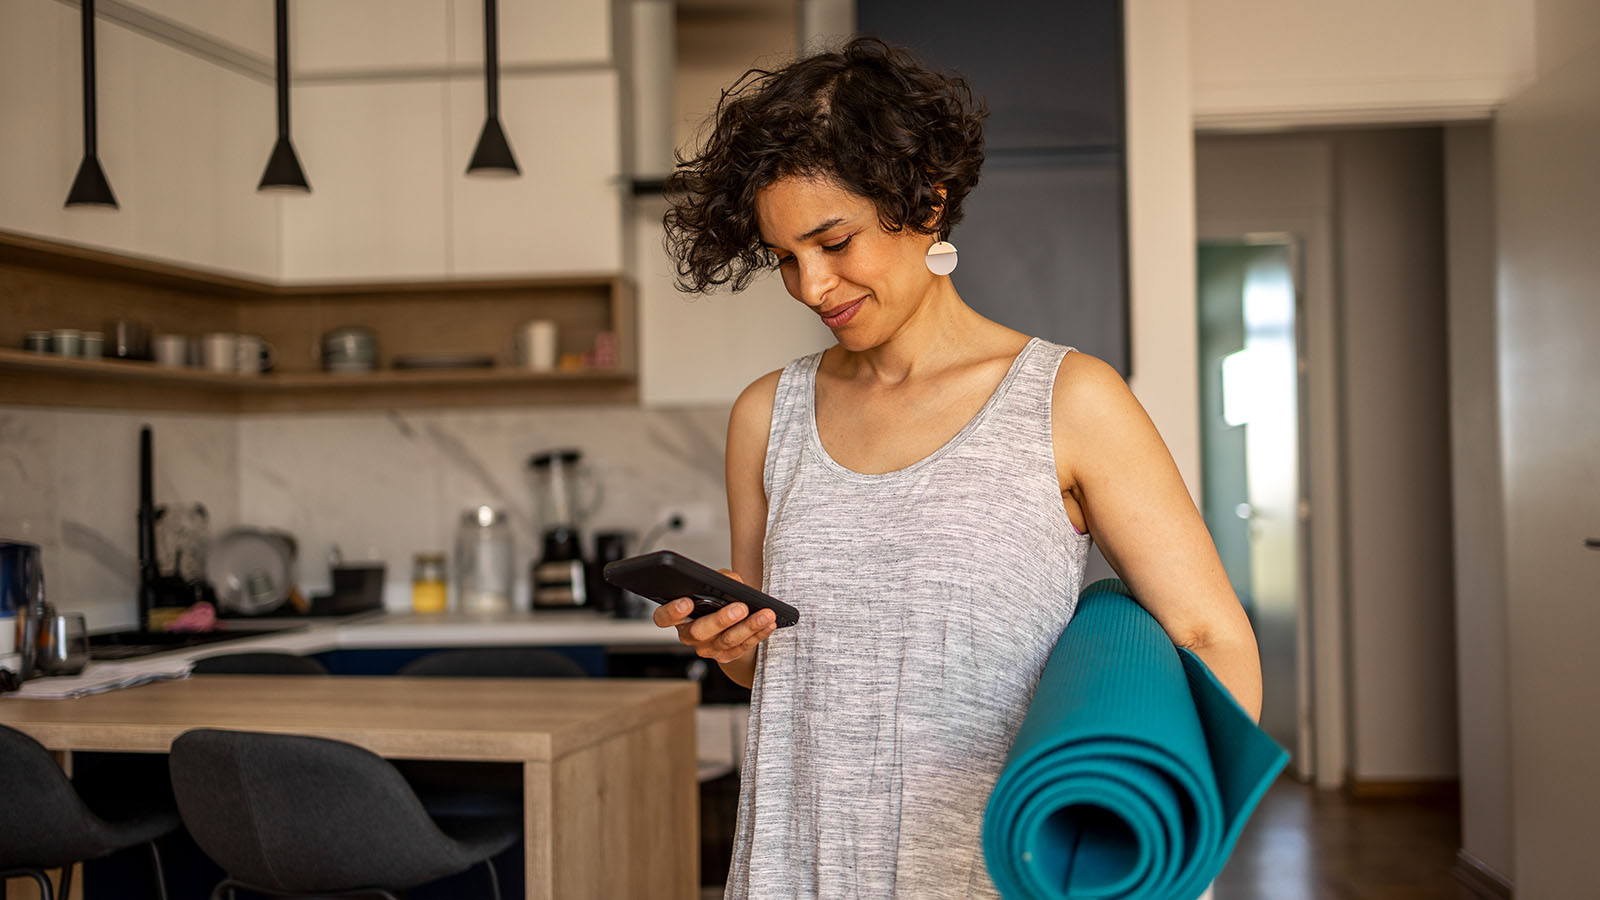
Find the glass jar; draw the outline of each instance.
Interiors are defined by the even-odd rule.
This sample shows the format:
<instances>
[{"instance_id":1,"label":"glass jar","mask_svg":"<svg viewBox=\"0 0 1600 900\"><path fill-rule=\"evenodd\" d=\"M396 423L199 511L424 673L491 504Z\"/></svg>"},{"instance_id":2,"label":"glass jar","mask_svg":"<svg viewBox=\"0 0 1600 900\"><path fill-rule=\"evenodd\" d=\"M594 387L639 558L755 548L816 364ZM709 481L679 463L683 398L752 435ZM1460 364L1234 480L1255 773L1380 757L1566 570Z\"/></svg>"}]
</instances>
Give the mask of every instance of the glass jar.
<instances>
[{"instance_id":1,"label":"glass jar","mask_svg":"<svg viewBox=\"0 0 1600 900\"><path fill-rule=\"evenodd\" d=\"M414 613L442 613L448 609L448 591L446 575L446 558L444 553L417 553L413 559L412 603Z\"/></svg>"},{"instance_id":2,"label":"glass jar","mask_svg":"<svg viewBox=\"0 0 1600 900\"><path fill-rule=\"evenodd\" d=\"M470 613L494 613L510 611L513 573L512 546L510 527L504 511L487 506L479 506L462 514L458 531L455 556L458 609Z\"/></svg>"}]
</instances>

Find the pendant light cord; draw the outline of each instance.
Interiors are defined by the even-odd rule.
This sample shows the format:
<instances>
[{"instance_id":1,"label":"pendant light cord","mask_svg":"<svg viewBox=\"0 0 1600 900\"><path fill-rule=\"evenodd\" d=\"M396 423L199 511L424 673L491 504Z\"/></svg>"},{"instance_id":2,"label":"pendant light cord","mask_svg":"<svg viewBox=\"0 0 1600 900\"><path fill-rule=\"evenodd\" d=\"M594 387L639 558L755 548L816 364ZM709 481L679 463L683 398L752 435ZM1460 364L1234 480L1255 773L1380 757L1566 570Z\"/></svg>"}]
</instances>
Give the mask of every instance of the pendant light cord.
<instances>
[{"instance_id":1,"label":"pendant light cord","mask_svg":"<svg viewBox=\"0 0 1600 900\"><path fill-rule=\"evenodd\" d=\"M276 0L276 61L278 132L280 137L287 137L289 133L288 87L289 79L288 40L288 0Z\"/></svg>"},{"instance_id":2,"label":"pendant light cord","mask_svg":"<svg viewBox=\"0 0 1600 900\"><path fill-rule=\"evenodd\" d=\"M82 18L84 126L85 156L92 157L97 155L97 122L95 74L94 23L95 18L94 0L82 0Z\"/></svg>"},{"instance_id":3,"label":"pendant light cord","mask_svg":"<svg viewBox=\"0 0 1600 900\"><path fill-rule=\"evenodd\" d=\"M498 118L498 92L499 70L497 44L497 0L485 0L485 48L486 70L486 106L488 117Z\"/></svg>"}]
</instances>

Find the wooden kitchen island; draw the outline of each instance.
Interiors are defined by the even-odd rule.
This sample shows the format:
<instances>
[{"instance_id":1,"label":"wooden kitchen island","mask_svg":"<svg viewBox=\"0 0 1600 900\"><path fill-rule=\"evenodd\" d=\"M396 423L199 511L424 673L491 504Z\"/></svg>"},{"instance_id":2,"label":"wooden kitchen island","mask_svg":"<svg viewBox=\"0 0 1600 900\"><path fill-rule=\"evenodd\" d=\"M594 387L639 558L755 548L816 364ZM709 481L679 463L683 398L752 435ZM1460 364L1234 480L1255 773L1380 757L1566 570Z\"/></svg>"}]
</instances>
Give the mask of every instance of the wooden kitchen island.
<instances>
[{"instance_id":1,"label":"wooden kitchen island","mask_svg":"<svg viewBox=\"0 0 1600 900\"><path fill-rule=\"evenodd\" d=\"M64 700L0 700L0 722L29 734L53 751L167 752L176 736L193 728L218 728L312 735L354 743L387 758L521 763L524 768L526 895L531 900L691 900L698 894L698 808L695 754L696 685L675 681L607 679L479 679L368 677L201 676Z\"/></svg>"}]
</instances>

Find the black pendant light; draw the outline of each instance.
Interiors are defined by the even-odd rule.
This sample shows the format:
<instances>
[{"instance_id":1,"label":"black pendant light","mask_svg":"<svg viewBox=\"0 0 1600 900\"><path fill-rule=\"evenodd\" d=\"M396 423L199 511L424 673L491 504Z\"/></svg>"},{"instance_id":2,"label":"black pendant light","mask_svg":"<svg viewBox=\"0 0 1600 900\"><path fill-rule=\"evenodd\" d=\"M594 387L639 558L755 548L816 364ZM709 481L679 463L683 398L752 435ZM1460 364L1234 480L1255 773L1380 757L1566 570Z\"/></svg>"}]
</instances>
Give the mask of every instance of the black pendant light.
<instances>
[{"instance_id":1,"label":"black pendant light","mask_svg":"<svg viewBox=\"0 0 1600 900\"><path fill-rule=\"evenodd\" d=\"M92 206L118 208L118 204L113 194L97 156L97 131L94 34L94 0L82 0L82 61L84 108L84 156L70 189L65 207Z\"/></svg>"},{"instance_id":2,"label":"black pendant light","mask_svg":"<svg viewBox=\"0 0 1600 900\"><path fill-rule=\"evenodd\" d=\"M308 192L310 188L291 142L289 126L288 0L276 0L276 52L278 136L265 170L258 186L258 191L274 190Z\"/></svg>"},{"instance_id":3,"label":"black pendant light","mask_svg":"<svg viewBox=\"0 0 1600 900\"><path fill-rule=\"evenodd\" d=\"M516 176L521 174L498 117L498 79L497 0L485 0L485 57L487 113L483 129L467 170L467 174Z\"/></svg>"}]
</instances>

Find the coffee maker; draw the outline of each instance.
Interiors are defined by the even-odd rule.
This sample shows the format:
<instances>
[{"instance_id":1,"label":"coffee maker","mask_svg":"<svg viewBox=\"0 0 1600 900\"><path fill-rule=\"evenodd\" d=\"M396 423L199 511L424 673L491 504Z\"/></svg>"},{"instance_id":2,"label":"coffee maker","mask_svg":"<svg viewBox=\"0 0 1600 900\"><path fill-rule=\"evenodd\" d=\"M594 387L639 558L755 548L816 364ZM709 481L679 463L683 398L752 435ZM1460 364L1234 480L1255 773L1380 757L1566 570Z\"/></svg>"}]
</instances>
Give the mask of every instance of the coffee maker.
<instances>
[{"instance_id":1,"label":"coffee maker","mask_svg":"<svg viewBox=\"0 0 1600 900\"><path fill-rule=\"evenodd\" d=\"M582 519L598 505L599 484L579 465L583 454L576 449L559 449L533 454L528 464L532 473L534 506L542 536L541 554L530 566L531 606L535 609L572 609L587 607L589 600L580 528ZM594 485L587 507L579 506L579 483L586 480Z\"/></svg>"}]
</instances>

